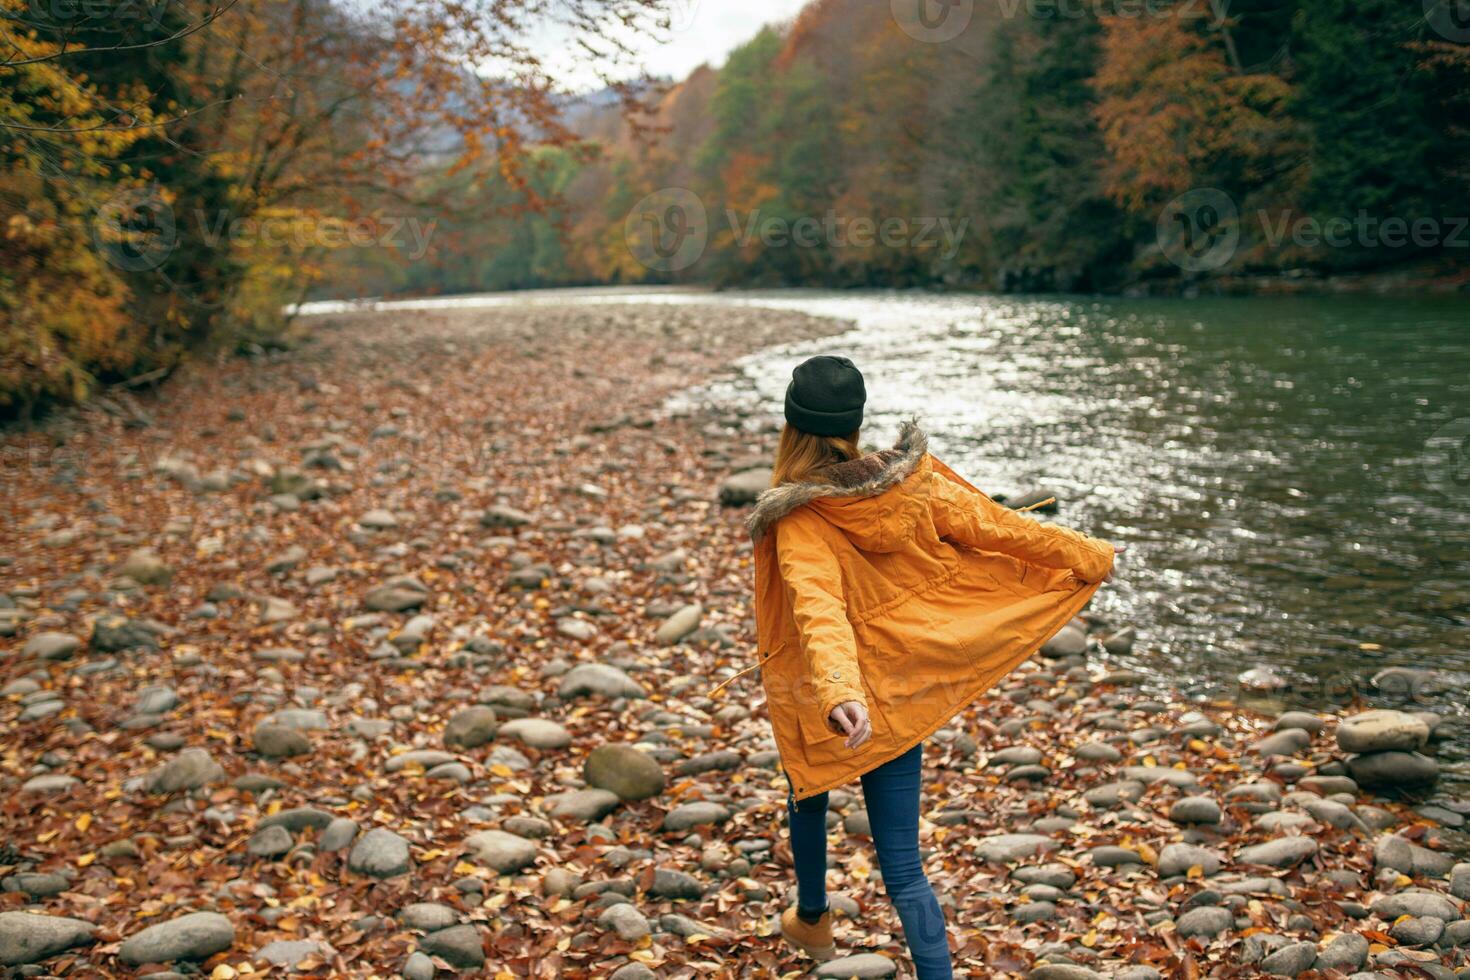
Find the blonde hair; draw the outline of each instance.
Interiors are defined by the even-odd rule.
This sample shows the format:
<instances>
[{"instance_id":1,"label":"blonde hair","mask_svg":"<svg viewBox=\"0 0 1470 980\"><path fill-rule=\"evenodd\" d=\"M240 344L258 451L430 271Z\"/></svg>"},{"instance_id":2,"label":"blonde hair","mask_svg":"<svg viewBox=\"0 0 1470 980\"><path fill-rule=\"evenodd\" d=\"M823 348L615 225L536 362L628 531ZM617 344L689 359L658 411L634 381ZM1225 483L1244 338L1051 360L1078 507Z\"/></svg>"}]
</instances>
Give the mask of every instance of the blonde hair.
<instances>
[{"instance_id":1,"label":"blonde hair","mask_svg":"<svg viewBox=\"0 0 1470 980\"><path fill-rule=\"evenodd\" d=\"M858 445L860 429L844 436L831 437L814 435L800 430L787 423L782 431L776 454L771 485L776 486L788 483L824 482L818 471L831 464L857 458L862 455Z\"/></svg>"}]
</instances>

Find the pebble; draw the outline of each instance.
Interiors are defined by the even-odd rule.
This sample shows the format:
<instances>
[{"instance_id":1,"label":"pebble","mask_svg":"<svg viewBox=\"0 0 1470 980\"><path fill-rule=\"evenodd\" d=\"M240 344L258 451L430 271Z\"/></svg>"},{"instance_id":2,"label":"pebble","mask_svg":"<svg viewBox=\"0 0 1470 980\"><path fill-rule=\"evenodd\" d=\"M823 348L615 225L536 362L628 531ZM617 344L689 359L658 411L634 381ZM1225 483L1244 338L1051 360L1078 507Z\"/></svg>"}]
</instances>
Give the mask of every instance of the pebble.
<instances>
[{"instance_id":1,"label":"pebble","mask_svg":"<svg viewBox=\"0 0 1470 980\"><path fill-rule=\"evenodd\" d=\"M474 748L489 742L495 737L498 727L498 715L492 707L478 705L465 708L452 715L446 724L443 737L446 747L463 749Z\"/></svg>"},{"instance_id":2,"label":"pebble","mask_svg":"<svg viewBox=\"0 0 1470 980\"><path fill-rule=\"evenodd\" d=\"M402 972L404 980L434 980L437 970L430 957L423 953L416 951L409 956L405 962Z\"/></svg>"},{"instance_id":3,"label":"pebble","mask_svg":"<svg viewBox=\"0 0 1470 980\"><path fill-rule=\"evenodd\" d=\"M63 632L41 632L31 637L22 648L21 653L24 657L53 661L68 660L80 647L82 641L77 637Z\"/></svg>"},{"instance_id":4,"label":"pebble","mask_svg":"<svg viewBox=\"0 0 1470 980\"><path fill-rule=\"evenodd\" d=\"M1369 952L1369 943L1367 939L1357 934L1345 933L1335 937L1326 944L1319 953L1316 962L1317 969L1335 969L1349 971L1358 969L1365 963Z\"/></svg>"},{"instance_id":5,"label":"pebble","mask_svg":"<svg viewBox=\"0 0 1470 980\"><path fill-rule=\"evenodd\" d=\"M981 839L975 849L975 854L980 860L990 863L1007 863L1047 852L1057 847L1056 842L1047 836L1020 833L992 835Z\"/></svg>"},{"instance_id":6,"label":"pebble","mask_svg":"<svg viewBox=\"0 0 1470 980\"><path fill-rule=\"evenodd\" d=\"M1205 876L1215 875L1222 868L1223 862L1220 856L1207 848L1183 843L1172 843L1165 846L1159 855L1158 870L1160 875L1166 877L1188 873L1193 868L1201 868Z\"/></svg>"},{"instance_id":7,"label":"pebble","mask_svg":"<svg viewBox=\"0 0 1470 980\"><path fill-rule=\"evenodd\" d=\"M484 966L485 958L480 930L474 925L462 924L429 933L419 940L420 949L432 956L440 957L457 969L473 970Z\"/></svg>"},{"instance_id":8,"label":"pebble","mask_svg":"<svg viewBox=\"0 0 1470 980\"><path fill-rule=\"evenodd\" d=\"M95 929L91 923L74 918L17 911L0 912L0 965L13 966L39 962L73 947L92 943Z\"/></svg>"},{"instance_id":9,"label":"pebble","mask_svg":"<svg viewBox=\"0 0 1470 980\"><path fill-rule=\"evenodd\" d=\"M325 961L336 955L336 950L325 942L309 939L303 940L280 940L272 942L258 950L254 958L282 968L295 968L312 957Z\"/></svg>"},{"instance_id":10,"label":"pebble","mask_svg":"<svg viewBox=\"0 0 1470 980\"><path fill-rule=\"evenodd\" d=\"M231 947L235 938L234 926L226 916L211 912L195 912L148 927L126 939L119 948L119 957L124 963L135 966L147 963L166 963L178 960L202 960Z\"/></svg>"},{"instance_id":11,"label":"pebble","mask_svg":"<svg viewBox=\"0 0 1470 980\"><path fill-rule=\"evenodd\" d=\"M443 904L428 902L417 902L408 905L399 910L398 917L408 928L424 931L442 930L456 924L459 914L453 909Z\"/></svg>"},{"instance_id":12,"label":"pebble","mask_svg":"<svg viewBox=\"0 0 1470 980\"><path fill-rule=\"evenodd\" d=\"M894 976L897 971L897 965L894 960L882 955L873 953L863 953L831 960L817 966L812 972L812 976L826 980L847 980L854 977L860 980L873 980Z\"/></svg>"},{"instance_id":13,"label":"pebble","mask_svg":"<svg viewBox=\"0 0 1470 980\"><path fill-rule=\"evenodd\" d=\"M558 696L565 700L595 695L611 699L622 698L642 699L648 697L644 688L624 671L611 665L600 664L581 664L573 668L563 676L558 689Z\"/></svg>"},{"instance_id":14,"label":"pebble","mask_svg":"<svg viewBox=\"0 0 1470 980\"><path fill-rule=\"evenodd\" d=\"M379 878L387 878L406 873L410 870L411 864L408 841L393 831L379 827L368 831L357 839L349 854L348 866L351 871Z\"/></svg>"},{"instance_id":15,"label":"pebble","mask_svg":"<svg viewBox=\"0 0 1470 980\"><path fill-rule=\"evenodd\" d=\"M1439 765L1435 760L1417 752L1381 751L1356 756L1348 761L1349 772L1356 782L1365 787L1394 786L1407 786L1431 783L1439 778Z\"/></svg>"},{"instance_id":16,"label":"pebble","mask_svg":"<svg viewBox=\"0 0 1470 980\"><path fill-rule=\"evenodd\" d=\"M703 606L699 603L692 603L684 606L667 618L656 631L655 642L661 645L671 645L679 642L697 629L704 613Z\"/></svg>"},{"instance_id":17,"label":"pebble","mask_svg":"<svg viewBox=\"0 0 1470 980\"><path fill-rule=\"evenodd\" d=\"M652 930L646 917L632 905L626 902L621 902L607 907L597 917L597 924L601 927L614 932L624 941L635 942L649 936Z\"/></svg>"},{"instance_id":18,"label":"pebble","mask_svg":"<svg viewBox=\"0 0 1470 980\"><path fill-rule=\"evenodd\" d=\"M514 738L531 747L546 750L562 749L570 746L572 741L571 735L565 727L554 721L538 718L522 718L510 720L501 725L499 731L499 735Z\"/></svg>"},{"instance_id":19,"label":"pebble","mask_svg":"<svg viewBox=\"0 0 1470 980\"><path fill-rule=\"evenodd\" d=\"M1231 928L1235 919L1228 909L1212 906L1204 906L1192 909L1180 916L1176 922L1176 931L1181 938L1196 936L1211 938Z\"/></svg>"},{"instance_id":20,"label":"pebble","mask_svg":"<svg viewBox=\"0 0 1470 980\"><path fill-rule=\"evenodd\" d=\"M1202 824L1211 825L1218 824L1222 817L1221 807L1213 798L1198 796L1180 798L1170 807L1169 820L1179 824Z\"/></svg>"},{"instance_id":21,"label":"pebble","mask_svg":"<svg viewBox=\"0 0 1470 980\"><path fill-rule=\"evenodd\" d=\"M184 749L157 770L148 778L147 785L151 792L162 794L197 789L224 779L225 774L222 768L204 748L193 747Z\"/></svg>"},{"instance_id":22,"label":"pebble","mask_svg":"<svg viewBox=\"0 0 1470 980\"><path fill-rule=\"evenodd\" d=\"M683 832L698 826L722 823L732 815L728 809L718 804L706 801L696 801L679 805L665 815L661 828L666 832Z\"/></svg>"},{"instance_id":23,"label":"pebble","mask_svg":"<svg viewBox=\"0 0 1470 980\"><path fill-rule=\"evenodd\" d=\"M312 747L311 742L306 734L296 729L270 722L262 722L253 730L253 742L256 752L266 758L285 758L310 754Z\"/></svg>"},{"instance_id":24,"label":"pebble","mask_svg":"<svg viewBox=\"0 0 1470 980\"><path fill-rule=\"evenodd\" d=\"M1255 864L1281 868L1293 867L1316 854L1318 850L1317 841L1308 837L1285 837L1240 849L1235 856L1238 863Z\"/></svg>"},{"instance_id":25,"label":"pebble","mask_svg":"<svg viewBox=\"0 0 1470 980\"><path fill-rule=\"evenodd\" d=\"M357 822L349 818L333 818L322 832L318 842L319 849L323 852L336 852L348 848L358 833L359 829Z\"/></svg>"},{"instance_id":26,"label":"pebble","mask_svg":"<svg viewBox=\"0 0 1470 980\"><path fill-rule=\"evenodd\" d=\"M1367 753L1393 750L1400 751L1412 751L1422 748L1429 739L1429 727L1423 720L1409 713L1386 709L1375 709L1345 718L1339 723L1336 733L1337 742L1342 751L1352 753Z\"/></svg>"},{"instance_id":27,"label":"pebble","mask_svg":"<svg viewBox=\"0 0 1470 980\"><path fill-rule=\"evenodd\" d=\"M1294 977L1312 967L1317 957L1317 948L1313 942L1296 942L1288 944L1264 957L1260 963L1261 968L1266 974L1274 976Z\"/></svg>"},{"instance_id":28,"label":"pebble","mask_svg":"<svg viewBox=\"0 0 1470 980\"><path fill-rule=\"evenodd\" d=\"M621 801L617 794L604 789L588 788L555 795L547 798L544 804L551 815L557 819L590 822L598 820L618 807Z\"/></svg>"},{"instance_id":29,"label":"pebble","mask_svg":"<svg viewBox=\"0 0 1470 980\"><path fill-rule=\"evenodd\" d=\"M536 846L530 841L500 830L489 830L479 832L465 839L463 848L477 860L487 865L500 874L511 874L534 863L537 855Z\"/></svg>"},{"instance_id":30,"label":"pebble","mask_svg":"<svg viewBox=\"0 0 1470 980\"><path fill-rule=\"evenodd\" d=\"M591 786L610 791L623 800L636 801L656 796L665 790L666 778L660 764L649 755L629 745L607 744L593 750L586 759L583 770L584 779Z\"/></svg>"}]
</instances>

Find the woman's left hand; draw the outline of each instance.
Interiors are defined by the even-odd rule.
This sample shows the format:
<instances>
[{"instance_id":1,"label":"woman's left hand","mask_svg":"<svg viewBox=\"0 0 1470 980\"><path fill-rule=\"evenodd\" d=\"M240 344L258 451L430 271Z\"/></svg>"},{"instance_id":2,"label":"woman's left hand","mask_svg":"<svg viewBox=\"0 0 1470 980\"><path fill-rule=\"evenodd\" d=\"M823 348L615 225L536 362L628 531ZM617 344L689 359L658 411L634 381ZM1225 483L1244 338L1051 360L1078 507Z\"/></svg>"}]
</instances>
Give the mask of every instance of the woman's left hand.
<instances>
[{"instance_id":1,"label":"woman's left hand","mask_svg":"<svg viewBox=\"0 0 1470 980\"><path fill-rule=\"evenodd\" d=\"M1105 577L1104 582L1111 581L1116 567L1116 563L1117 559L1122 557L1128 549L1128 545L1121 543L1114 543L1114 550L1115 554L1114 563L1114 567L1110 569L1108 575Z\"/></svg>"}]
</instances>

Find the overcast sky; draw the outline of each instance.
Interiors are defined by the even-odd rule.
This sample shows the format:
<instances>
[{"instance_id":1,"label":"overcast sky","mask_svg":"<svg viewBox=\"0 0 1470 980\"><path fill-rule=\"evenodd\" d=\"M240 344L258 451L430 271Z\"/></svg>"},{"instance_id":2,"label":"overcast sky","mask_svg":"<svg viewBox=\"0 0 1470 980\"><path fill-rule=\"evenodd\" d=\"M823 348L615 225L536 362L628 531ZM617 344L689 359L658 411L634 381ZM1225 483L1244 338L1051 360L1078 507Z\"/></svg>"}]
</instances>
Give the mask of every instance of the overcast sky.
<instances>
[{"instance_id":1,"label":"overcast sky","mask_svg":"<svg viewBox=\"0 0 1470 980\"><path fill-rule=\"evenodd\" d=\"M722 64L729 51L750 39L765 24L791 20L808 0L670 0L671 28L663 39L641 36L629 39L649 74L681 79L701 63ZM563 83L574 89L583 90L600 87L596 74L588 65L578 66L561 52L565 50L564 39L552 31L537 42L548 64Z\"/></svg>"}]
</instances>

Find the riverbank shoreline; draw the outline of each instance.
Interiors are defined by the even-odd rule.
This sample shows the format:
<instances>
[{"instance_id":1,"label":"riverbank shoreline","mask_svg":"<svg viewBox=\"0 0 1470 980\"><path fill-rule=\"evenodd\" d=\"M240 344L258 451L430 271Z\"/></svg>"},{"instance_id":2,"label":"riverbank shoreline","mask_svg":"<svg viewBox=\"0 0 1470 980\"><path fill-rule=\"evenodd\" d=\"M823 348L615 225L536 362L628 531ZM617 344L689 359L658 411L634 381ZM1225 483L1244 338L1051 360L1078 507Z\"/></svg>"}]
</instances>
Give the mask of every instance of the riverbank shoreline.
<instances>
[{"instance_id":1,"label":"riverbank shoreline","mask_svg":"<svg viewBox=\"0 0 1470 980\"><path fill-rule=\"evenodd\" d=\"M302 349L185 370L156 401L76 419L63 433L6 435L19 459L0 544L3 711L6 861L0 951L23 949L57 976L129 976L140 963L187 962L224 977L246 963L354 976L510 969L537 976L638 978L786 974L808 966L770 934L791 887L782 780L753 677L711 702L705 692L751 659L750 552L741 524L754 468L769 460L776 432L771 406L666 408L667 400L765 346L840 334L846 323L767 308L581 303L322 316ZM939 734L926 750L924 842L963 972L1044 980L1371 970L1382 976L1448 975L1470 963L1470 868L1453 858L1464 813L1372 798L1351 776L1391 777L1430 743L1429 721L1408 716L1349 724L1296 711L1280 717L1141 694L1142 674L1096 666L1130 624L1088 615ZM832 895L841 951L861 957L817 975L889 976L905 962L854 788L834 794Z\"/></svg>"}]
</instances>

